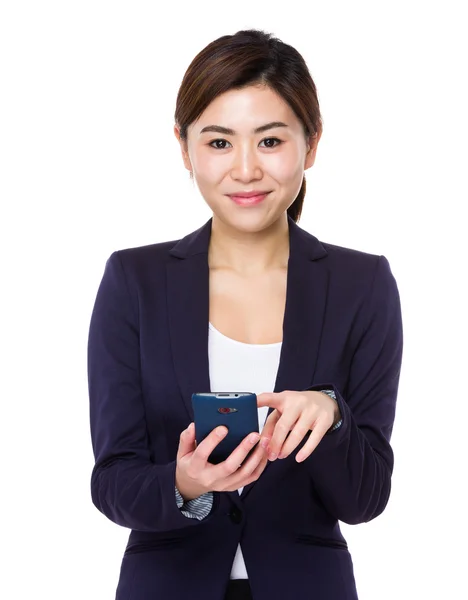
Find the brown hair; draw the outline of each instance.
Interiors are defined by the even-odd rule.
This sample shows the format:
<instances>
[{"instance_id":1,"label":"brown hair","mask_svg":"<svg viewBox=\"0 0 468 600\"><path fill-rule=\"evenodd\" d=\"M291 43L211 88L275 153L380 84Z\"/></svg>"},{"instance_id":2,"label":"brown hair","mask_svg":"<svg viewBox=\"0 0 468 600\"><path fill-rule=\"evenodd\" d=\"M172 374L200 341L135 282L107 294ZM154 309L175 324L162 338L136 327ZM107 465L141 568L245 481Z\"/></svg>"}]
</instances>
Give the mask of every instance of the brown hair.
<instances>
[{"instance_id":1,"label":"brown hair","mask_svg":"<svg viewBox=\"0 0 468 600\"><path fill-rule=\"evenodd\" d=\"M315 135L322 131L322 122L316 88L304 59L296 49L270 34L260 30L251 29L239 31L233 35L225 35L208 44L193 60L186 71L177 95L175 115L175 122L180 128L180 139L187 141L187 127L197 119L215 98L231 89L239 89L249 85L266 84L283 98L289 105L303 124L305 136ZM300 218L306 189L305 174L297 197L287 212L297 224Z\"/></svg>"}]
</instances>

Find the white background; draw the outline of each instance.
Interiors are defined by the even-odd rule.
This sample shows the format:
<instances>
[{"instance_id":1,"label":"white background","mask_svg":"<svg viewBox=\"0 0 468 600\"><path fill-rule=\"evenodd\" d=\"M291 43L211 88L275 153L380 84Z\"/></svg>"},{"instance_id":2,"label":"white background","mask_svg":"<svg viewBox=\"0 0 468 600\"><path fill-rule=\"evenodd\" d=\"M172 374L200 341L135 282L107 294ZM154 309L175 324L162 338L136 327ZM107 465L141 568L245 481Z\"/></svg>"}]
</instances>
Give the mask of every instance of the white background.
<instances>
[{"instance_id":1,"label":"white background","mask_svg":"<svg viewBox=\"0 0 468 600\"><path fill-rule=\"evenodd\" d=\"M308 189L300 226L324 241L387 256L397 281L402 301L405 343L397 416L392 441L396 459L391 500L384 514L369 524L342 527L353 557L360 600L468 598L466 579L466 420L467 416L466 219L460 215L467 202L467 65L466 22L462 17L462 2L366 1L190 3L99 1L6 1L0 8L0 118L2 317L1 469L2 559L0 596L6 600L27 598L112 600L128 532L106 519L91 503L89 483L93 460L89 430L86 352L89 319L106 260L114 250L180 238L205 223L212 214L185 171L173 129L176 94L185 71L194 56L215 38L251 27L270 31L302 52L318 88L324 124L315 166L307 172Z\"/></svg>"}]
</instances>

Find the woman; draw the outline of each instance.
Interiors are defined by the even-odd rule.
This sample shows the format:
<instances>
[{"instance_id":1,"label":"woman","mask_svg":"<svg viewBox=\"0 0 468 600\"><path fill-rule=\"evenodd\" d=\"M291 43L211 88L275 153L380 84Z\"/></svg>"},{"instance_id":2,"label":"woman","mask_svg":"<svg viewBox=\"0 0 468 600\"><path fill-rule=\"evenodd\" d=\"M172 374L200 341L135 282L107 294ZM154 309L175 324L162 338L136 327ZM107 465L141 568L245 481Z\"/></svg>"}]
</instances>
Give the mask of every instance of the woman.
<instances>
[{"instance_id":1,"label":"woman","mask_svg":"<svg viewBox=\"0 0 468 600\"><path fill-rule=\"evenodd\" d=\"M207 223L182 239L117 251L108 258L93 310L89 332L88 361L92 440L96 460L91 482L93 504L112 521L131 530L122 564L116 598L123 600L202 598L206 600L300 598L335 600L357 599L352 560L338 523L366 523L383 512L390 494L393 454L390 446L402 356L402 325L398 289L386 258L322 242L297 225L305 195L304 171L313 165L322 128L317 92L304 60L294 48L261 31L249 30L216 39L197 55L185 74L177 99L174 130L181 147L183 160L213 214ZM216 430L196 446L191 393L209 391L251 391L257 394L261 438L248 436L225 462L215 465L206 460L221 439ZM242 462L255 443L255 451Z\"/></svg>"}]
</instances>

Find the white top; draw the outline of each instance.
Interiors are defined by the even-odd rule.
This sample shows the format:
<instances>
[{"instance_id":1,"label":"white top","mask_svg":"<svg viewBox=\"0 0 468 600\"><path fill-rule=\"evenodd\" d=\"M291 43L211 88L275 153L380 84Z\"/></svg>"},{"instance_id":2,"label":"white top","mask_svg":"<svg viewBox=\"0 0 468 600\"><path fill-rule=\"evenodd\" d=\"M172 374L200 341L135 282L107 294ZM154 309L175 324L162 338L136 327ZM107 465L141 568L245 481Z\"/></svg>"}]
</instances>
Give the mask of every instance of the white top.
<instances>
[{"instance_id":1,"label":"white top","mask_svg":"<svg viewBox=\"0 0 468 600\"><path fill-rule=\"evenodd\" d=\"M282 342L270 344L248 344L229 338L216 329L210 322L208 347L210 386L212 392L251 392L258 394L274 390L281 352ZM231 572L231 579L247 579L248 577L241 549L239 543ZM269 406L258 408L259 429L261 433L267 417ZM243 486L237 491L242 494Z\"/></svg>"}]
</instances>

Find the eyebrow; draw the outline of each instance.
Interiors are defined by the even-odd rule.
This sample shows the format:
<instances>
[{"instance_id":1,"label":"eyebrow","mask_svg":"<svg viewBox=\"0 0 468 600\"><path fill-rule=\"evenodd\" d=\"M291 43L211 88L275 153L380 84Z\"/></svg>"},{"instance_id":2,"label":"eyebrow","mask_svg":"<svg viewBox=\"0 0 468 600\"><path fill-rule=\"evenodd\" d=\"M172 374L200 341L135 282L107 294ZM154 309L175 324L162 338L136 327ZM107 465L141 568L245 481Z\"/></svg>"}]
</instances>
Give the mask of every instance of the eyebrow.
<instances>
[{"instance_id":1,"label":"eyebrow","mask_svg":"<svg viewBox=\"0 0 468 600\"><path fill-rule=\"evenodd\" d=\"M236 132L232 129L223 127L218 125L210 125L203 128L200 132L200 134L207 132L213 132L220 133L228 135L235 135ZM284 127L288 127L288 125L282 122L274 121L261 126L253 130L253 133L261 133L265 131L273 128Z\"/></svg>"}]
</instances>

